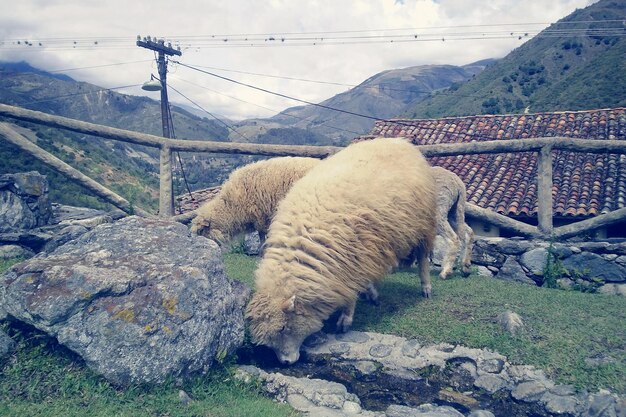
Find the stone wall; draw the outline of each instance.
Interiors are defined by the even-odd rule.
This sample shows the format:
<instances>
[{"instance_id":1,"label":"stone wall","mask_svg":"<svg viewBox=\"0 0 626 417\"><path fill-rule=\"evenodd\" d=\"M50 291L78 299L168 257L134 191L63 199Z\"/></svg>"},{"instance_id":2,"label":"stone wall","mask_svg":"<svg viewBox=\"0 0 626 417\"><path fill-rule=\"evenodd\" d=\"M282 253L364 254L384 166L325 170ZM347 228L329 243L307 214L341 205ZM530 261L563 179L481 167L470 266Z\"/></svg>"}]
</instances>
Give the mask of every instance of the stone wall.
<instances>
[{"instance_id":1,"label":"stone wall","mask_svg":"<svg viewBox=\"0 0 626 417\"><path fill-rule=\"evenodd\" d=\"M46 225L49 221L52 213L51 208L51 204L48 197L48 190L49 186L46 177L36 172L26 172L28 173L8 174L0 175L0 232L8 232L16 230L23 230L32 229Z\"/></svg>"},{"instance_id":2,"label":"stone wall","mask_svg":"<svg viewBox=\"0 0 626 417\"><path fill-rule=\"evenodd\" d=\"M516 281L540 286L553 284L562 288L574 288L586 291L596 291L608 294L626 295L626 240L620 239L590 242L569 242L559 243L540 240L529 240L518 238L479 238L474 243L472 262L480 275L490 276L500 279Z\"/></svg>"}]
</instances>

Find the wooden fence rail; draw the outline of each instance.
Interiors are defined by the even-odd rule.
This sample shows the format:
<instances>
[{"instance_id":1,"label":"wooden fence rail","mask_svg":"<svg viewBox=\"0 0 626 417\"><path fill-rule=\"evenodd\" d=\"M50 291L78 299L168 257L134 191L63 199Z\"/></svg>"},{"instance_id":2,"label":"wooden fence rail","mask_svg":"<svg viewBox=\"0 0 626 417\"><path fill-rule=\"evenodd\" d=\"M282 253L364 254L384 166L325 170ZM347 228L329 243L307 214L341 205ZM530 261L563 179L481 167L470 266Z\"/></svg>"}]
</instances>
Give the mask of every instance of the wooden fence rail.
<instances>
[{"instance_id":1,"label":"wooden fence rail","mask_svg":"<svg viewBox=\"0 0 626 417\"><path fill-rule=\"evenodd\" d=\"M552 150L562 150L574 152L626 154L626 142L614 140L590 140L561 137L536 138L487 141L417 146L427 156L455 156L461 154L483 154L529 152L538 152L538 228L471 204L468 205L468 215L528 237L554 237L563 238L626 220L626 208L570 225L554 228L552 222ZM76 132L160 149L160 192L159 215L169 217L173 215L172 173L171 160L173 151L201 152L277 156L303 156L323 158L342 149L341 147L325 146L273 145L172 139L89 123L12 106L0 104L0 116L68 130ZM0 135L24 149L57 169L62 168L64 173L124 211L129 212L131 207L126 200L101 186L24 138L18 139L19 134L4 123L0 131ZM189 220L191 215L178 216L182 220Z\"/></svg>"}]
</instances>

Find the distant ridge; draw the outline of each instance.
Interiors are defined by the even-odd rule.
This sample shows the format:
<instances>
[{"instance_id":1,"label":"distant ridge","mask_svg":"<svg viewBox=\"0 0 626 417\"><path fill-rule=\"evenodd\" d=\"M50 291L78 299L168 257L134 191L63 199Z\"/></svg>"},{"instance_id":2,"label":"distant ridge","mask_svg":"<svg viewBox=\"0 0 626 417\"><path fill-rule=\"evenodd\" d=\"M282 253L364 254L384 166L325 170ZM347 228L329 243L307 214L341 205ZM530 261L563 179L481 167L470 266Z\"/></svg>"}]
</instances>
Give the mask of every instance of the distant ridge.
<instances>
[{"instance_id":1,"label":"distant ridge","mask_svg":"<svg viewBox=\"0 0 626 417\"><path fill-rule=\"evenodd\" d=\"M58 74L52 73L33 67L28 63L24 61L18 62L10 62L0 61L0 71L10 72L14 72L31 73L48 77L54 78L65 81L75 81L74 79L64 74Z\"/></svg>"},{"instance_id":2,"label":"distant ridge","mask_svg":"<svg viewBox=\"0 0 626 417\"><path fill-rule=\"evenodd\" d=\"M463 85L456 85L444 91L437 92L430 97L416 104L401 114L401 117L423 119L457 116L533 112L547 112L619 107L626 107L626 2L622 0L601 0L596 3L575 12L551 25L535 37L516 49Z\"/></svg>"}]
</instances>

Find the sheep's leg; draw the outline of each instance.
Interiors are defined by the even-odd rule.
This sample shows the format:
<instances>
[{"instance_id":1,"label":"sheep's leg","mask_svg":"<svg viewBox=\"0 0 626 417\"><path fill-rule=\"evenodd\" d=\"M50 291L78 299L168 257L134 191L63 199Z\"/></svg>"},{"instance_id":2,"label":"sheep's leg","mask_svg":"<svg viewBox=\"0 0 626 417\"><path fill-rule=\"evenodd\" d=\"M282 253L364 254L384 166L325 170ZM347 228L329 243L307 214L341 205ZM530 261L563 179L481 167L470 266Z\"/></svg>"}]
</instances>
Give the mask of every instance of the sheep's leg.
<instances>
[{"instance_id":1,"label":"sheep's leg","mask_svg":"<svg viewBox=\"0 0 626 417\"><path fill-rule=\"evenodd\" d=\"M366 292L363 294L365 299L366 300L372 304L376 305L380 305L379 298L379 294L373 283L370 283L367 288Z\"/></svg>"},{"instance_id":2,"label":"sheep's leg","mask_svg":"<svg viewBox=\"0 0 626 417\"><path fill-rule=\"evenodd\" d=\"M459 252L459 238L450 225L448 221L444 221L440 228L442 238L443 236L446 246L446 250L441 271L439 275L441 279L445 279L453 272L454 264Z\"/></svg>"},{"instance_id":3,"label":"sheep's leg","mask_svg":"<svg viewBox=\"0 0 626 417\"><path fill-rule=\"evenodd\" d=\"M356 299L353 299L346 305L342 308L340 317L337 322L337 332L347 332L350 328L352 326L354 315L356 303Z\"/></svg>"},{"instance_id":4,"label":"sheep's leg","mask_svg":"<svg viewBox=\"0 0 626 417\"><path fill-rule=\"evenodd\" d=\"M427 250L420 250L417 254L417 258L419 263L420 277L422 289L422 293L425 298L431 298L432 294L432 288L430 276L430 266L428 254L430 252Z\"/></svg>"},{"instance_id":5,"label":"sheep's leg","mask_svg":"<svg viewBox=\"0 0 626 417\"><path fill-rule=\"evenodd\" d=\"M262 231L260 230L258 231L259 237L259 251L258 256L261 257L264 255L265 243L267 234L266 231Z\"/></svg>"},{"instance_id":6,"label":"sheep's leg","mask_svg":"<svg viewBox=\"0 0 626 417\"><path fill-rule=\"evenodd\" d=\"M471 258L472 253L473 241L474 234L472 229L468 224L464 224L463 230L461 235L463 238L462 245L463 249L462 254L462 271L464 276L468 276L470 274Z\"/></svg>"}]
</instances>

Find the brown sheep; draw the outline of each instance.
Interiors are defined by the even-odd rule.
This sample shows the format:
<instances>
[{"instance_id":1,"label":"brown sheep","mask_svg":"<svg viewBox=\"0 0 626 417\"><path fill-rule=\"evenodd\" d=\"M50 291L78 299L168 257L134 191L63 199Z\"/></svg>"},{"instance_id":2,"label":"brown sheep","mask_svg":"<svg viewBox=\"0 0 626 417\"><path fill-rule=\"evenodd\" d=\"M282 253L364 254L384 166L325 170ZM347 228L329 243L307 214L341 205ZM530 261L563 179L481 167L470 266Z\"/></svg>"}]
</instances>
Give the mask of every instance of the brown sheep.
<instances>
[{"instance_id":1,"label":"brown sheep","mask_svg":"<svg viewBox=\"0 0 626 417\"><path fill-rule=\"evenodd\" d=\"M234 236L241 232L249 232L258 231L262 243L278 204L294 183L320 162L318 159L301 157L280 157L257 162L245 166L233 171L217 196L199 208L191 226L192 232L202 235L216 241L224 249Z\"/></svg>"},{"instance_id":2,"label":"brown sheep","mask_svg":"<svg viewBox=\"0 0 626 417\"><path fill-rule=\"evenodd\" d=\"M271 347L281 362L291 364L298 360L300 346L306 337L322 328L322 324L334 311L341 310L337 326L346 331L352 323L357 296L382 278L415 248L419 249L420 273L423 294L430 298L431 290L428 256L431 250L436 231L435 185L429 165L416 147L400 138L386 139L381 138L353 144L321 162L295 184L280 204L270 227L263 257L256 272L256 291L246 311L253 342Z\"/></svg>"},{"instance_id":3,"label":"brown sheep","mask_svg":"<svg viewBox=\"0 0 626 417\"><path fill-rule=\"evenodd\" d=\"M436 166L431 168L437 187L437 235L442 237L444 246L444 255L442 263L442 269L439 275L441 279L446 279L453 271L455 262L459 254L460 246L462 247L461 260L462 273L466 276L470 274L472 244L474 233L470 226L465 223L466 191L464 183L456 174L441 167ZM412 255L401 261L400 268L410 267L416 260ZM372 288L365 294L366 298L376 302L377 292Z\"/></svg>"},{"instance_id":4,"label":"brown sheep","mask_svg":"<svg viewBox=\"0 0 626 417\"><path fill-rule=\"evenodd\" d=\"M437 234L443 238L445 243L445 253L442 265L442 270L439 275L441 279L445 279L452 273L456 259L459 254L459 246L462 246L461 263L463 275L469 275L470 271L473 233L472 229L465 222L466 191L464 183L456 174L441 167L432 167L437 187Z\"/></svg>"}]
</instances>

